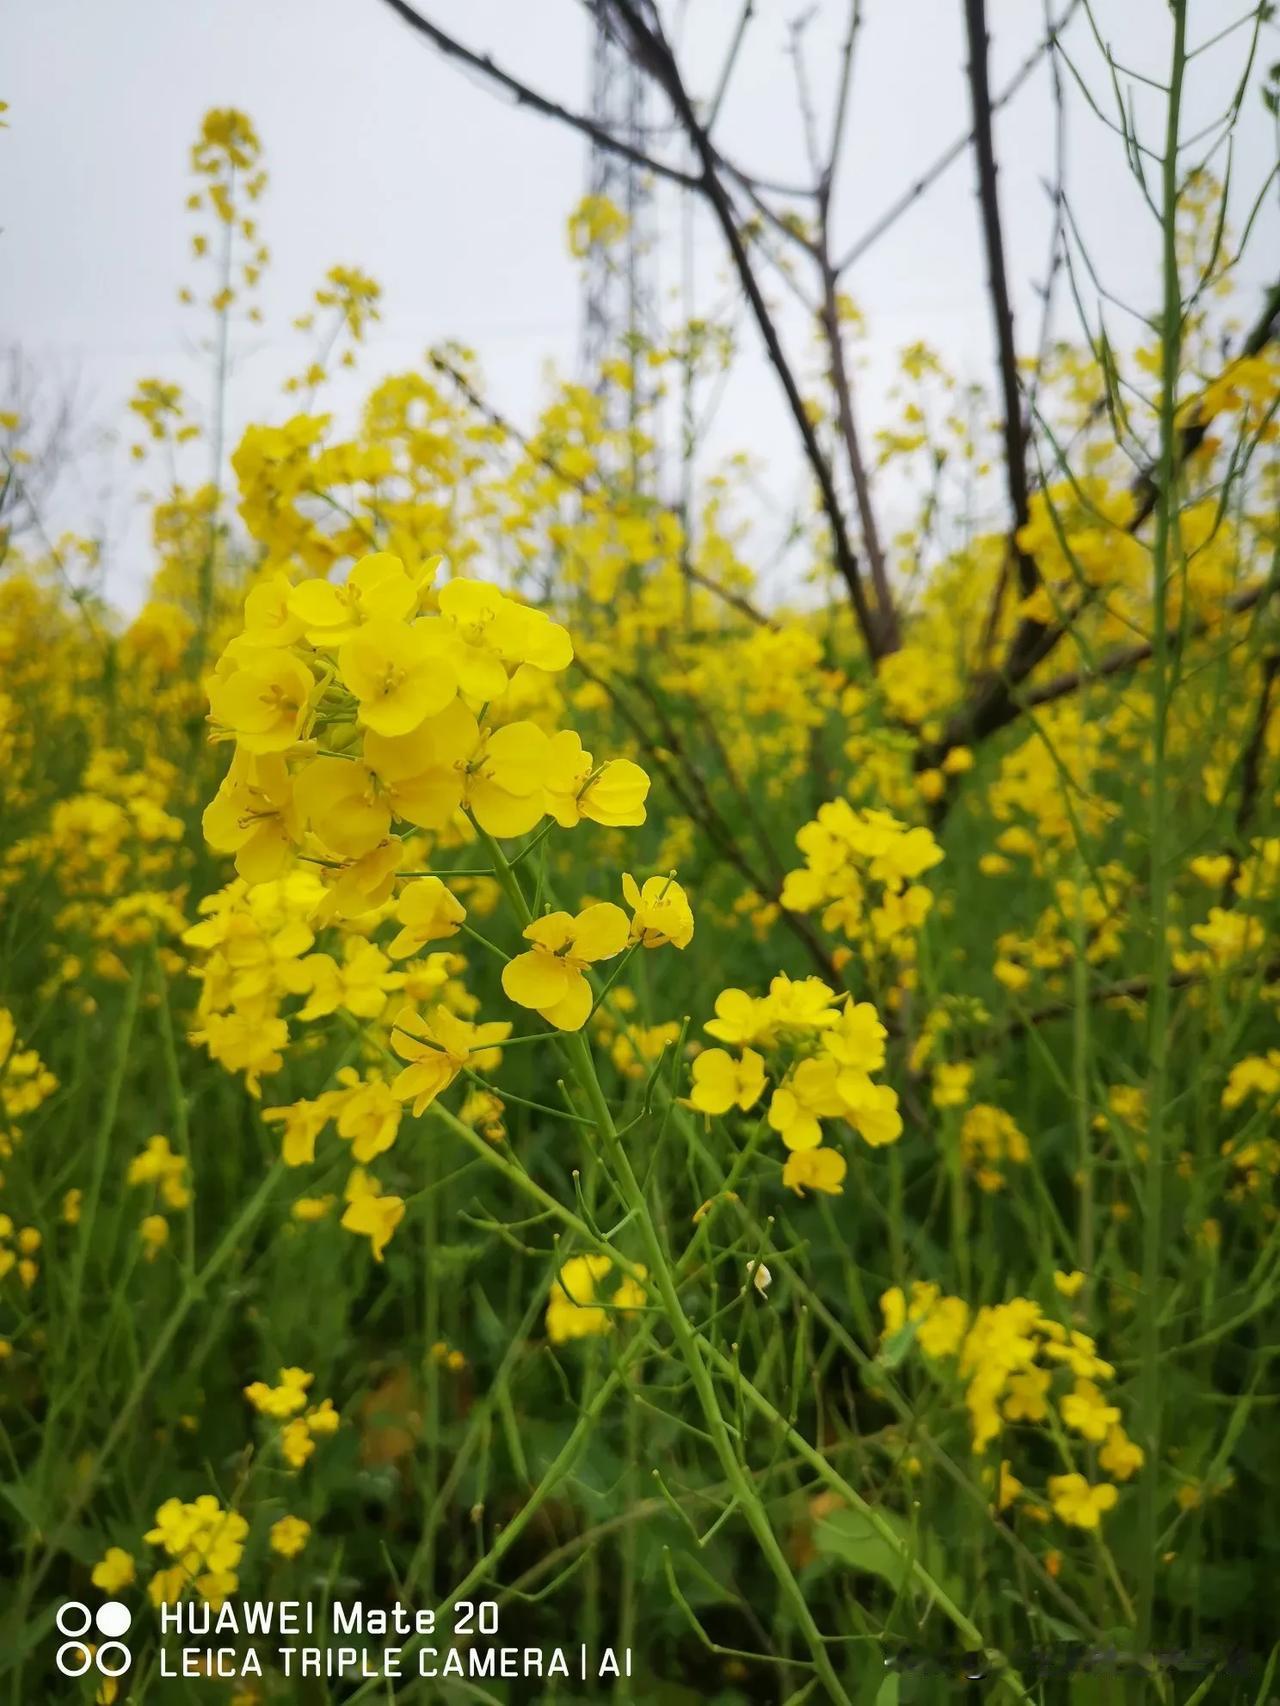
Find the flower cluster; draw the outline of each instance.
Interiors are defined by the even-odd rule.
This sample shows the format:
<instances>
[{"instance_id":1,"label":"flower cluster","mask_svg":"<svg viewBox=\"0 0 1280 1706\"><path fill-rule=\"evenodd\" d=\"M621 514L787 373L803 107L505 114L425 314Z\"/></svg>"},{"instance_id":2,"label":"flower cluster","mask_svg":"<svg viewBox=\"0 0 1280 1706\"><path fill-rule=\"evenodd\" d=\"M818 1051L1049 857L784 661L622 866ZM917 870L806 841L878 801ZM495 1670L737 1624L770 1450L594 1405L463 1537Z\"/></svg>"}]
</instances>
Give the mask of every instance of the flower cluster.
<instances>
[{"instance_id":1,"label":"flower cluster","mask_svg":"<svg viewBox=\"0 0 1280 1706\"><path fill-rule=\"evenodd\" d=\"M148 1594L154 1606L174 1604L190 1589L216 1608L235 1592L240 1582L237 1573L250 1525L238 1511L224 1509L216 1497L205 1493L187 1504L174 1497L165 1501L155 1513L155 1526L143 1536L148 1544L162 1548L173 1562L158 1569L148 1582ZM104 1563L116 1563L115 1576L120 1576L120 1561L108 1556Z\"/></svg>"},{"instance_id":2,"label":"flower cluster","mask_svg":"<svg viewBox=\"0 0 1280 1706\"><path fill-rule=\"evenodd\" d=\"M311 1405L307 1396L315 1376L297 1366L280 1369L275 1387L257 1380L245 1388L245 1396L258 1413L280 1424L275 1436L282 1456L289 1467L296 1470L302 1468L315 1452L317 1438L332 1435L340 1426L340 1418L329 1397Z\"/></svg>"},{"instance_id":3,"label":"flower cluster","mask_svg":"<svg viewBox=\"0 0 1280 1706\"><path fill-rule=\"evenodd\" d=\"M944 1295L934 1283L914 1282L909 1297L898 1287L889 1288L880 1299L884 1324L880 1361L894 1367L915 1344L938 1373L949 1363L963 1388L974 1454L982 1454L1016 1428L1039 1424L1056 1433L1069 1460L1068 1438L1072 1435L1096 1453L1097 1464L1112 1479L1091 1485L1077 1470L1047 1478L1048 1501L1055 1515L1070 1526L1097 1529L1102 1514L1117 1502L1116 1481L1129 1481L1143 1465L1144 1453L1124 1431L1121 1410L1106 1396L1102 1385L1115 1377L1115 1368L1099 1356L1094 1338L1051 1317L1032 1299L1021 1297L972 1312L962 1298ZM1026 1490L1002 1463L1001 1509ZM1076 1276L1066 1276L1065 1291L1077 1290Z\"/></svg>"},{"instance_id":4,"label":"flower cluster","mask_svg":"<svg viewBox=\"0 0 1280 1706\"><path fill-rule=\"evenodd\" d=\"M721 1115L736 1107L744 1112L754 1106L773 1082L766 1118L789 1152L782 1181L802 1196L806 1188L838 1194L848 1167L840 1151L825 1147L823 1121L841 1121L873 1148L894 1142L903 1131L896 1093L890 1086L873 1082L871 1075L884 1067L886 1030L872 1004L837 995L817 977L796 981L782 974L773 979L767 996L757 997L739 989L724 990L715 1001L715 1017L704 1026L710 1035L740 1050L737 1055L717 1046L701 1052L693 1061L690 1105L706 1115Z\"/></svg>"},{"instance_id":5,"label":"flower cluster","mask_svg":"<svg viewBox=\"0 0 1280 1706\"><path fill-rule=\"evenodd\" d=\"M823 804L815 819L798 830L795 841L806 859L804 867L787 874L780 901L788 909L802 913L820 911L823 928L859 943L869 964L887 954L909 961L914 953L915 937L932 907L932 893L916 880L942 860L944 853L928 829L908 826L886 811L855 808L844 799Z\"/></svg>"}]
</instances>

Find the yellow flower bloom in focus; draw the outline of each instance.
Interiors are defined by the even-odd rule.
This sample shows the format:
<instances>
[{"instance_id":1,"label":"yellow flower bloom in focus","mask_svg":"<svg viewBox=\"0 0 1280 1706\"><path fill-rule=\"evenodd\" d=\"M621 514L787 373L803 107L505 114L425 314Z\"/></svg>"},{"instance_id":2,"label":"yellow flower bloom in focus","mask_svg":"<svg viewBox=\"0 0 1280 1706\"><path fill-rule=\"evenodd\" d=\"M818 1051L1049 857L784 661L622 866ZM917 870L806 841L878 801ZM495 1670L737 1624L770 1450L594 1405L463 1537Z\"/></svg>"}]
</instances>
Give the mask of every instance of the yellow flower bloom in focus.
<instances>
[{"instance_id":1,"label":"yellow flower bloom in focus","mask_svg":"<svg viewBox=\"0 0 1280 1706\"><path fill-rule=\"evenodd\" d=\"M822 1141L821 1119L841 1116L845 1111L845 1104L837 1085L838 1070L835 1062L828 1059L810 1058L801 1061L789 1079L773 1093L767 1115L770 1126L779 1133L788 1150L816 1149Z\"/></svg>"},{"instance_id":2,"label":"yellow flower bloom in focus","mask_svg":"<svg viewBox=\"0 0 1280 1706\"><path fill-rule=\"evenodd\" d=\"M251 754L281 753L303 737L315 682L309 670L296 658L285 651L239 649L234 641L222 661L231 660L227 674L216 674L209 686L209 705L214 723L234 733L239 748Z\"/></svg>"},{"instance_id":3,"label":"yellow flower bloom in focus","mask_svg":"<svg viewBox=\"0 0 1280 1706\"><path fill-rule=\"evenodd\" d=\"M402 928L386 950L393 959L402 959L414 954L430 942L445 939L457 933L459 924L466 919L466 909L439 878L430 876L409 882L401 893L395 915Z\"/></svg>"},{"instance_id":4,"label":"yellow flower bloom in focus","mask_svg":"<svg viewBox=\"0 0 1280 1706\"><path fill-rule=\"evenodd\" d=\"M585 908L576 918L565 912L554 912L532 922L522 933L534 946L507 963L502 970L502 986L509 999L522 1006L537 1010L547 1022L566 1032L580 1030L592 1009L592 991L584 972L590 964L616 956L627 944L631 928L624 912L612 903L602 902Z\"/></svg>"},{"instance_id":5,"label":"yellow flower bloom in focus","mask_svg":"<svg viewBox=\"0 0 1280 1706\"><path fill-rule=\"evenodd\" d=\"M394 1019L391 1041L394 1051L408 1063L391 1085L392 1094L401 1101L412 1101L414 1117L420 1116L435 1098L453 1082L465 1065L477 1070L489 1069L501 1059L497 1046L511 1034L511 1022L492 1022L476 1025L453 1014L444 1005L437 1005L425 1019L407 1006Z\"/></svg>"},{"instance_id":6,"label":"yellow flower bloom in focus","mask_svg":"<svg viewBox=\"0 0 1280 1706\"><path fill-rule=\"evenodd\" d=\"M584 750L579 736L572 730L561 731L552 737L549 744L546 777L547 809L562 828L573 828L584 818L612 828L643 825L646 817L645 804L651 781L643 769L629 760L609 760L596 769L592 754Z\"/></svg>"},{"instance_id":7,"label":"yellow flower bloom in focus","mask_svg":"<svg viewBox=\"0 0 1280 1706\"><path fill-rule=\"evenodd\" d=\"M622 876L623 895L634 914L629 933L632 940L649 949L669 943L680 950L689 944L694 934L694 919L684 889L670 876L657 876L647 879L641 888L630 873Z\"/></svg>"},{"instance_id":8,"label":"yellow flower bloom in focus","mask_svg":"<svg viewBox=\"0 0 1280 1706\"><path fill-rule=\"evenodd\" d=\"M391 824L391 808L372 771L362 762L322 755L316 758L297 774L293 792L298 811L327 850L343 858L362 858L387 839Z\"/></svg>"},{"instance_id":9,"label":"yellow flower bloom in focus","mask_svg":"<svg viewBox=\"0 0 1280 1706\"><path fill-rule=\"evenodd\" d=\"M237 873L251 886L281 877L293 861L295 844L301 839L301 821L294 802L292 781L284 760L277 752L259 755L239 749L214 798L203 811L202 826L205 839L215 851L234 854Z\"/></svg>"},{"instance_id":10,"label":"yellow flower bloom in focus","mask_svg":"<svg viewBox=\"0 0 1280 1706\"><path fill-rule=\"evenodd\" d=\"M509 669L525 662L552 673L566 669L574 656L569 633L540 611L519 604L489 583L459 577L439 589L438 601L447 657L456 673L461 691L477 702L492 702L506 693Z\"/></svg>"},{"instance_id":11,"label":"yellow flower bloom in focus","mask_svg":"<svg viewBox=\"0 0 1280 1706\"><path fill-rule=\"evenodd\" d=\"M736 1061L725 1049L713 1048L701 1052L692 1062L692 1084L689 1103L700 1112L710 1115L724 1115L732 1105L746 1111L758 1100L766 1085L763 1058L751 1048L744 1049L741 1059Z\"/></svg>"},{"instance_id":12,"label":"yellow flower bloom in focus","mask_svg":"<svg viewBox=\"0 0 1280 1706\"><path fill-rule=\"evenodd\" d=\"M739 1046L757 1043L767 1047L772 1042L775 1025L774 1009L767 997L754 997L742 989L731 988L722 991L715 1001L715 1018L707 1022L703 1029L720 1041Z\"/></svg>"},{"instance_id":13,"label":"yellow flower bloom in focus","mask_svg":"<svg viewBox=\"0 0 1280 1706\"><path fill-rule=\"evenodd\" d=\"M432 624L420 622L412 626L402 622L379 620L367 623L341 645L338 658L342 678L359 703L360 724L379 735L394 737L409 734L428 718L442 711L457 694L457 681L452 668L442 653L442 637Z\"/></svg>"},{"instance_id":14,"label":"yellow flower bloom in focus","mask_svg":"<svg viewBox=\"0 0 1280 1706\"><path fill-rule=\"evenodd\" d=\"M417 609L419 592L407 575L400 558L383 551L357 561L343 586L321 579L306 580L290 590L287 609L310 643L318 648L333 648L354 636L362 625L377 621L397 624L411 617Z\"/></svg>"}]
</instances>

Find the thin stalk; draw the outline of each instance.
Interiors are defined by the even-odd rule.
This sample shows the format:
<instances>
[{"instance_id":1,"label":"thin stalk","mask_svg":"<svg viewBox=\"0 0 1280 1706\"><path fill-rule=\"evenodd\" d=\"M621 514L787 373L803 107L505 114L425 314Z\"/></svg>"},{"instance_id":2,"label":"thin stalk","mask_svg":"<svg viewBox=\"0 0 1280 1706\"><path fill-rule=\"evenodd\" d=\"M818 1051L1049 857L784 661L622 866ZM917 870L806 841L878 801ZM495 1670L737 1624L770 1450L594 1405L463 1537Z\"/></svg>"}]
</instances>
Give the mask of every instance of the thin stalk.
<instances>
[{"instance_id":1,"label":"thin stalk","mask_svg":"<svg viewBox=\"0 0 1280 1706\"><path fill-rule=\"evenodd\" d=\"M1150 1646L1155 1601L1161 1429L1161 1355L1157 1295L1161 1269L1168 1076L1167 1038L1170 1009L1168 925L1169 907L1166 739L1169 706L1167 592L1175 546L1179 436L1176 412L1182 338L1182 298L1177 256L1178 148L1183 81L1186 62L1186 0L1171 0L1173 37L1162 176L1162 256L1163 290L1159 468L1153 559L1152 686L1153 716L1150 820L1152 971L1149 1015L1148 1150L1143 1202L1142 1279L1140 1338L1139 1416L1145 1457L1139 1490L1138 1589L1138 1638L1140 1651Z\"/></svg>"}]
</instances>

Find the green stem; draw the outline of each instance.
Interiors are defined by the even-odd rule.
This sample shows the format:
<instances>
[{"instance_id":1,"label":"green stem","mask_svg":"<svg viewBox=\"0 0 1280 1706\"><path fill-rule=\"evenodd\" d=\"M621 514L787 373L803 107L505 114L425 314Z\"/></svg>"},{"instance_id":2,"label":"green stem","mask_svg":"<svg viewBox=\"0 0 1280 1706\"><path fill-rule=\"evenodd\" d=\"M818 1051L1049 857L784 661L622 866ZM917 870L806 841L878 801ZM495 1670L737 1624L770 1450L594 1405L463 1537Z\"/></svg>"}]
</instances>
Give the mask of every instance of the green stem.
<instances>
[{"instance_id":1,"label":"green stem","mask_svg":"<svg viewBox=\"0 0 1280 1706\"><path fill-rule=\"evenodd\" d=\"M1186 0L1170 0L1174 26L1162 175L1162 254L1163 292L1159 470L1153 560L1152 684L1153 716L1150 829L1152 958L1148 1048L1149 1080L1148 1150L1144 1193L1140 1341L1139 1417L1145 1457L1140 1486L1138 1556L1138 1639L1140 1651L1150 1647L1155 1602L1161 1425L1161 1354L1157 1302L1162 1256L1169 1014L1168 873L1168 830L1166 740L1169 701L1167 599L1177 514L1178 431L1176 413L1182 338L1182 298L1177 256L1178 148L1183 79L1186 61Z\"/></svg>"}]
</instances>

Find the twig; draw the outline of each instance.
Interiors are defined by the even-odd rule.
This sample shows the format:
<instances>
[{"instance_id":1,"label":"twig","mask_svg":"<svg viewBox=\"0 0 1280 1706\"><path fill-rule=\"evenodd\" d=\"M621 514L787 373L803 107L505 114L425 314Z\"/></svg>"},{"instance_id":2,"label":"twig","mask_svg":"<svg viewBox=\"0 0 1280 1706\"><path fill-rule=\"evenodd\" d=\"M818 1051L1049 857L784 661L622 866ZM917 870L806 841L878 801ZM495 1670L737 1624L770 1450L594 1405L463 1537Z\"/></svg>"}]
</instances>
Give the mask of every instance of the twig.
<instances>
[{"instance_id":1,"label":"twig","mask_svg":"<svg viewBox=\"0 0 1280 1706\"><path fill-rule=\"evenodd\" d=\"M490 56L473 51L413 9L405 0L384 0L386 4L408 25L431 41L442 53L469 66L514 96L517 104L569 125L606 149L659 176L688 188L701 188L700 180L637 149L588 117L549 99L498 66Z\"/></svg>"},{"instance_id":2,"label":"twig","mask_svg":"<svg viewBox=\"0 0 1280 1706\"><path fill-rule=\"evenodd\" d=\"M978 191L998 358L999 377L1004 412L1003 431L1008 495L1013 518L1010 542L1024 598L1031 595L1039 581L1038 571L1031 556L1018 544L1018 536L1028 520L1026 448L1022 400L1018 380L1013 317L1007 279L999 206L988 67L989 36L987 32L985 0L964 0L969 57L968 72L973 120L972 134L977 165Z\"/></svg>"}]
</instances>

